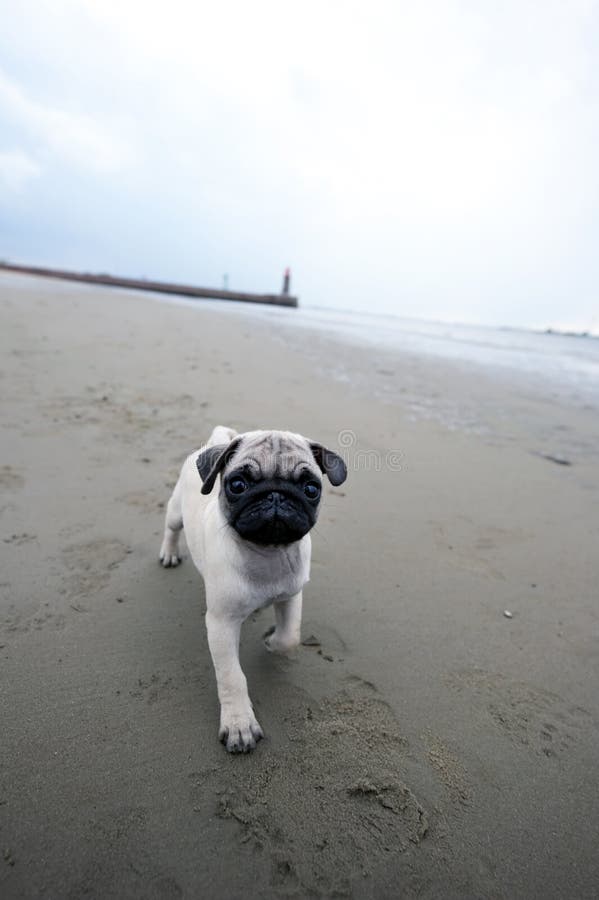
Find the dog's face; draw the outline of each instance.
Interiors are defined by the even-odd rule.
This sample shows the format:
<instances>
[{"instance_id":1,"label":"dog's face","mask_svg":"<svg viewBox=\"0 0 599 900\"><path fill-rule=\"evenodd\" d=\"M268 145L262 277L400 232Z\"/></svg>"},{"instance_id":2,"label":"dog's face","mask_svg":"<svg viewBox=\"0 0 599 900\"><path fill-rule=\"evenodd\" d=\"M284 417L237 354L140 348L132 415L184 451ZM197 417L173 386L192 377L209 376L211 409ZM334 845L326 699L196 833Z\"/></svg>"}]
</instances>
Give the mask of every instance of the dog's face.
<instances>
[{"instance_id":1,"label":"dog's face","mask_svg":"<svg viewBox=\"0 0 599 900\"><path fill-rule=\"evenodd\" d=\"M234 438L230 444L204 448L198 456L197 467L203 482L202 493L210 493L219 474L221 478L219 501L228 524L244 539L260 545L285 545L300 540L314 525L317 519L322 489L321 473L326 473L332 484L339 485L345 480L347 473L344 461L332 451L299 435L278 431L247 432Z\"/></svg>"}]
</instances>

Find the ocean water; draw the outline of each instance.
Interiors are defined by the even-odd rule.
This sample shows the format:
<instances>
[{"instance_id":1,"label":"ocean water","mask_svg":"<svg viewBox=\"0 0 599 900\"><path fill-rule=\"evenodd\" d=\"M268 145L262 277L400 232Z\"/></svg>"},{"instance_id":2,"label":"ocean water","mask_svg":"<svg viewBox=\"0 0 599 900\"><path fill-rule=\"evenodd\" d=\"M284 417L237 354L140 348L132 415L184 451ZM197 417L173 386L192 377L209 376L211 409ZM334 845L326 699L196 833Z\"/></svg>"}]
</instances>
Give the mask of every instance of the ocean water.
<instances>
[{"instance_id":1,"label":"ocean water","mask_svg":"<svg viewBox=\"0 0 599 900\"><path fill-rule=\"evenodd\" d=\"M275 333L291 342L302 332L313 332L323 339L356 347L378 349L388 355L398 351L402 357L427 358L450 364L456 371L482 373L549 394L557 400L583 407L599 408L599 337L580 337L515 329L426 321L385 314L357 312L305 306L296 309L244 303L202 300L138 291L134 293L155 301L186 306L200 310L210 309L236 318L265 321ZM2 282L16 288L22 287L48 293L55 290L80 292L117 289L2 273ZM336 375L342 379L348 379L347 362L337 368Z\"/></svg>"},{"instance_id":2,"label":"ocean water","mask_svg":"<svg viewBox=\"0 0 599 900\"><path fill-rule=\"evenodd\" d=\"M304 307L296 309L208 301L200 304L240 322L262 321L270 333L291 349L302 353L324 376L344 383L364 395L375 396L388 404L400 434L402 420L431 420L451 430L467 432L498 446L514 445L550 461L565 460L571 465L596 462L599 445L599 339L512 329L422 321L394 316ZM360 422L342 422L339 426L359 434ZM167 297L166 301L199 307L197 301Z\"/></svg>"},{"instance_id":3,"label":"ocean water","mask_svg":"<svg viewBox=\"0 0 599 900\"><path fill-rule=\"evenodd\" d=\"M210 301L207 305L213 309L264 320L272 325L273 329L314 331L333 340L364 347L379 348L420 357L424 356L453 363L462 369L484 370L486 374L524 380L528 385L573 397L578 394L582 403L599 403L599 338L572 336L515 329L453 323L431 322L388 315L305 307L290 309L283 307L252 306L239 303L219 303ZM196 301L183 301L188 305L194 305Z\"/></svg>"}]
</instances>

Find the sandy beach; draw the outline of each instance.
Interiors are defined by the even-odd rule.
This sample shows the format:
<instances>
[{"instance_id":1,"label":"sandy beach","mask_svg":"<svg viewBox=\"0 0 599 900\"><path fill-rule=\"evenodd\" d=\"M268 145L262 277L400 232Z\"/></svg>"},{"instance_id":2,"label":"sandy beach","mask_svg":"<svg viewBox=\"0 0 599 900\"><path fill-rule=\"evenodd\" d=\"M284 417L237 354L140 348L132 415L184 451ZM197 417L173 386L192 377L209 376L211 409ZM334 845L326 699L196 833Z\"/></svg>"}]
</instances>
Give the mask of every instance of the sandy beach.
<instances>
[{"instance_id":1,"label":"sandy beach","mask_svg":"<svg viewBox=\"0 0 599 900\"><path fill-rule=\"evenodd\" d=\"M289 337L250 313L179 306L129 292L0 275L0 331L2 390L0 484L0 897L13 898L345 897L360 898L596 898L599 894L599 651L597 411L472 375L460 367L347 346L303 331ZM189 558L171 572L157 563L165 505L181 462L220 422L241 430L268 427L296 430L346 453L350 477L341 488L328 488L314 540L312 578L304 594L303 647L290 659L269 656L261 641L273 615L268 609L245 624L241 661L266 738L251 756L229 756L217 741L218 711L213 671L205 637L203 586ZM414 416L413 398L441 394L486 427L449 427L442 417ZM340 358L355 380L336 380L331 373ZM562 434L571 466L545 458L563 455Z\"/></svg>"}]
</instances>

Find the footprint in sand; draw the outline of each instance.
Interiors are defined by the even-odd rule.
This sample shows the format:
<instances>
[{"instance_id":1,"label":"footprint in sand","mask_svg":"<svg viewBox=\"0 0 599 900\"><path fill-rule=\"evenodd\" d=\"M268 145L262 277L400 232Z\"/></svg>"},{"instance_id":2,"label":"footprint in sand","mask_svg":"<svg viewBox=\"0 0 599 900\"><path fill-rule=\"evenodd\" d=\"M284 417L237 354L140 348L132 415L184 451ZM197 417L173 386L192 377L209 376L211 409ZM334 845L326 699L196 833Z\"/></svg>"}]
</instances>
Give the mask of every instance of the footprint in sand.
<instances>
[{"instance_id":1,"label":"footprint in sand","mask_svg":"<svg viewBox=\"0 0 599 900\"><path fill-rule=\"evenodd\" d=\"M591 714L581 707L568 704L558 695L525 682L513 681L500 674L495 674L476 669L458 671L447 678L448 684L459 693L468 693L483 705L494 724L516 743L526 747L545 757L556 757L568 750L576 741L581 730L589 726L592 720Z\"/></svg>"},{"instance_id":2,"label":"footprint in sand","mask_svg":"<svg viewBox=\"0 0 599 900\"><path fill-rule=\"evenodd\" d=\"M66 598L71 601L78 599L92 597L108 583L112 572L126 557L131 550L125 544L118 540L112 539L98 539L70 545L63 550L63 562L67 571L65 580Z\"/></svg>"},{"instance_id":3,"label":"footprint in sand","mask_svg":"<svg viewBox=\"0 0 599 900\"><path fill-rule=\"evenodd\" d=\"M164 505L163 497L157 491L153 490L143 490L126 492L118 497L118 501L148 513L157 513Z\"/></svg>"},{"instance_id":4,"label":"footprint in sand","mask_svg":"<svg viewBox=\"0 0 599 900\"><path fill-rule=\"evenodd\" d=\"M151 900L175 900L183 896L183 891L172 872L163 869L165 861L160 862L148 851L148 810L142 806L117 806L112 809L104 807L94 815L87 827L87 844L90 850L78 859L77 871L81 873L69 896L77 897L86 896L142 896Z\"/></svg>"},{"instance_id":5,"label":"footprint in sand","mask_svg":"<svg viewBox=\"0 0 599 900\"><path fill-rule=\"evenodd\" d=\"M67 617L71 612L84 613L89 611L96 595L108 582L112 572L126 557L130 551L126 545L117 540L98 539L68 546L64 549L62 563L57 573L61 581L58 589L45 594L41 600L38 594L21 597L6 605L0 617L0 630L6 633L27 632L32 629L63 628ZM27 535L15 535L15 546L34 538Z\"/></svg>"},{"instance_id":6,"label":"footprint in sand","mask_svg":"<svg viewBox=\"0 0 599 900\"><path fill-rule=\"evenodd\" d=\"M506 577L495 562L495 552L506 547L521 543L531 537L528 533L519 529L508 530L491 525L481 525L463 516L458 516L452 528L439 522L431 521L430 524L436 548L446 563L453 568L503 581Z\"/></svg>"},{"instance_id":7,"label":"footprint in sand","mask_svg":"<svg viewBox=\"0 0 599 900\"><path fill-rule=\"evenodd\" d=\"M160 671L154 672L147 676L138 678L134 686L129 691L129 696L138 699L143 699L149 706L159 702L171 702L173 697L187 685L192 685L195 692L206 689L210 679L210 670L207 665L203 670L198 667L188 669L184 668L170 672Z\"/></svg>"},{"instance_id":8,"label":"footprint in sand","mask_svg":"<svg viewBox=\"0 0 599 900\"><path fill-rule=\"evenodd\" d=\"M14 490L22 488L24 485L24 478L18 471L16 468L10 465L2 465L0 468L0 487L7 490Z\"/></svg>"},{"instance_id":9,"label":"footprint in sand","mask_svg":"<svg viewBox=\"0 0 599 900\"><path fill-rule=\"evenodd\" d=\"M465 771L458 757L441 738L428 730L422 737L426 755L429 764L444 785L450 796L462 805L467 807L471 802L471 793Z\"/></svg>"},{"instance_id":10,"label":"footprint in sand","mask_svg":"<svg viewBox=\"0 0 599 900\"><path fill-rule=\"evenodd\" d=\"M3 604L0 610L0 634L4 637L9 637L16 634L23 634L33 630L42 630L49 626L55 629L63 628L65 620L64 615L56 613L49 602L45 601L40 604L39 599L19 598L18 602Z\"/></svg>"},{"instance_id":11,"label":"footprint in sand","mask_svg":"<svg viewBox=\"0 0 599 900\"><path fill-rule=\"evenodd\" d=\"M408 743L390 706L379 697L375 687L354 677L346 679L343 691L316 703L303 691L285 686L284 706L286 710L284 735L279 734L276 747L267 742L242 766L236 765L234 786L223 776L222 767L202 772L194 796L205 798L216 793L218 817L231 820L239 831L239 842L248 843L268 855L272 888L309 897L351 894L352 883L392 856L413 853L428 832L427 813L405 780Z\"/></svg>"},{"instance_id":12,"label":"footprint in sand","mask_svg":"<svg viewBox=\"0 0 599 900\"><path fill-rule=\"evenodd\" d=\"M3 543L8 544L12 546L20 546L31 542L35 540L37 535L24 532L20 534L14 533L8 537L3 538Z\"/></svg>"}]
</instances>

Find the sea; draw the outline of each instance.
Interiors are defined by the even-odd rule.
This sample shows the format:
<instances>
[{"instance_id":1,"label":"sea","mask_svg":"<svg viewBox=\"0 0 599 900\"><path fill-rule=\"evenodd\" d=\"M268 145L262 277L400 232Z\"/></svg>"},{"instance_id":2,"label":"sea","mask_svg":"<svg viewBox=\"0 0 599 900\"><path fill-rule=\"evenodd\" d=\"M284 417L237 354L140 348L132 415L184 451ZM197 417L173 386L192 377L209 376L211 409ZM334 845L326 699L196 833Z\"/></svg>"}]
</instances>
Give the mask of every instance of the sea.
<instances>
[{"instance_id":1,"label":"sea","mask_svg":"<svg viewBox=\"0 0 599 900\"><path fill-rule=\"evenodd\" d=\"M233 315L263 320L271 325L274 332L311 331L331 340L366 348L379 348L388 352L397 351L411 357L426 357L453 364L463 370L481 371L491 376L525 380L527 384L570 398L578 397L582 405L599 404L599 337L566 334L502 327L418 320L394 315L302 306L295 308L216 301L198 301L162 295L165 301L215 310Z\"/></svg>"},{"instance_id":2,"label":"sea","mask_svg":"<svg viewBox=\"0 0 599 900\"><path fill-rule=\"evenodd\" d=\"M272 336L309 357L317 369L334 379L401 405L411 417L437 420L447 427L471 431L497 439L526 441L531 434L535 448L558 455L596 457L599 446L599 336L587 336L449 322L427 321L386 314L305 306L292 308L226 301L198 300L179 296L110 288L2 273L2 283L45 292L103 290L147 297L148 301L187 306L198 311L211 310L230 317L240 327L242 323L262 321Z\"/></svg>"},{"instance_id":3,"label":"sea","mask_svg":"<svg viewBox=\"0 0 599 900\"><path fill-rule=\"evenodd\" d=\"M537 377L552 387L566 386L576 389L589 398L599 401L599 335L576 335L550 331L535 331L506 326L501 327L423 320L390 314L305 306L293 308L227 301L196 300L179 296L136 291L152 300L262 320L272 325L273 329L315 331L331 339L362 346L401 351L416 356L426 356L486 370ZM38 290L56 290L57 281L2 273L2 282L31 287L34 283ZM77 284L61 281L60 290L99 290L97 285ZM113 292L121 289L104 288Z\"/></svg>"},{"instance_id":4,"label":"sea","mask_svg":"<svg viewBox=\"0 0 599 900\"><path fill-rule=\"evenodd\" d=\"M426 321L385 314L345 311L317 308L286 309L264 307L259 313L268 320L316 330L356 343L387 348L485 368L539 376L553 384L568 384L599 400L599 337L583 336L500 327Z\"/></svg>"},{"instance_id":5,"label":"sea","mask_svg":"<svg viewBox=\"0 0 599 900\"><path fill-rule=\"evenodd\" d=\"M599 338L502 327L426 321L385 314L369 313L302 306L295 308L200 300L202 306L229 315L238 321L263 321L271 335L309 359L316 370L366 395L378 397L411 421L426 419L449 429L471 433L495 445L519 446L531 453L568 466L585 462L595 463L599 456ZM198 306L198 301L168 297L166 301Z\"/></svg>"}]
</instances>

